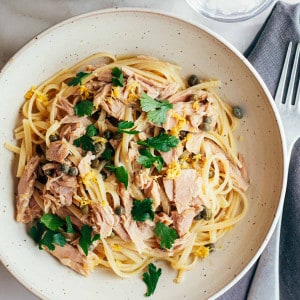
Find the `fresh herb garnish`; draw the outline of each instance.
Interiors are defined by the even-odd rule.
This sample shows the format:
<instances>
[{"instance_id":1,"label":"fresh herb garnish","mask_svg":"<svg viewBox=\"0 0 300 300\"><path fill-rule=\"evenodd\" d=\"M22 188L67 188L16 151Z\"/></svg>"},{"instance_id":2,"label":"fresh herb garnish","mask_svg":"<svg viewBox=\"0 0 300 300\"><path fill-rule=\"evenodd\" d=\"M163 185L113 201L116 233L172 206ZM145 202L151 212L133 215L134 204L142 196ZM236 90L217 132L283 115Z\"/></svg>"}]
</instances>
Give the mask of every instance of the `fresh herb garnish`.
<instances>
[{"instance_id":1,"label":"fresh herb garnish","mask_svg":"<svg viewBox=\"0 0 300 300\"><path fill-rule=\"evenodd\" d=\"M143 280L147 286L147 291L144 295L148 297L153 294L156 288L158 281L159 277L161 276L161 272L162 272L161 268L157 269L155 265L152 263L151 262L148 266L148 274L147 272L143 273Z\"/></svg>"},{"instance_id":2,"label":"fresh herb garnish","mask_svg":"<svg viewBox=\"0 0 300 300\"><path fill-rule=\"evenodd\" d=\"M160 156L156 156L152 155L148 147L144 149L140 149L139 152L141 155L138 157L137 162L142 165L146 168L150 168L154 163L155 165L157 170L160 172L162 169L164 162L163 158Z\"/></svg>"},{"instance_id":3,"label":"fresh herb garnish","mask_svg":"<svg viewBox=\"0 0 300 300\"><path fill-rule=\"evenodd\" d=\"M39 244L39 247L42 251L42 245L46 246L50 251L54 250L56 245L63 247L67 242L63 232L70 233L76 233L70 220L70 216L66 216L65 220L63 220L56 215L48 213L44 214L36 226L31 226L29 233L32 238ZM100 234L97 234L92 237L92 228L87 225L83 225L80 232L79 244L85 254L88 255L88 248L92 243L100 238Z\"/></svg>"},{"instance_id":4,"label":"fresh herb garnish","mask_svg":"<svg viewBox=\"0 0 300 300\"><path fill-rule=\"evenodd\" d=\"M149 121L159 125L166 122L167 114L168 111L173 108L173 106L169 101L165 100L157 100L152 98L145 93L143 93L141 98L140 99L141 107L144 112L147 112L147 116Z\"/></svg>"},{"instance_id":5,"label":"fresh herb garnish","mask_svg":"<svg viewBox=\"0 0 300 300\"><path fill-rule=\"evenodd\" d=\"M93 239L92 236L92 227L91 227L87 225L83 225L80 232L81 234L81 236L79 240L79 244L86 256L88 255L88 249L89 247L92 243L100 238L100 235L98 234L94 235Z\"/></svg>"},{"instance_id":6,"label":"fresh herb garnish","mask_svg":"<svg viewBox=\"0 0 300 300\"><path fill-rule=\"evenodd\" d=\"M66 232L69 233L75 233L75 231L71 222L70 217L71 216L66 216L66 228L67 226Z\"/></svg>"},{"instance_id":7,"label":"fresh herb garnish","mask_svg":"<svg viewBox=\"0 0 300 300\"><path fill-rule=\"evenodd\" d=\"M122 166L116 167L112 165L106 164L105 167L108 170L114 172L115 175L118 181L124 184L127 190L128 184L128 173L124 167L125 166Z\"/></svg>"},{"instance_id":8,"label":"fresh herb garnish","mask_svg":"<svg viewBox=\"0 0 300 300\"><path fill-rule=\"evenodd\" d=\"M92 124L91 124L87 126L86 131L86 135L90 137L92 137L98 135L98 133L99 133L97 128Z\"/></svg>"},{"instance_id":9,"label":"fresh herb garnish","mask_svg":"<svg viewBox=\"0 0 300 300\"><path fill-rule=\"evenodd\" d=\"M75 75L77 76L73 78L68 84L68 86L75 86L79 84L82 85L82 79L91 74L92 73L80 72Z\"/></svg>"},{"instance_id":10,"label":"fresh herb garnish","mask_svg":"<svg viewBox=\"0 0 300 300\"><path fill-rule=\"evenodd\" d=\"M110 161L111 160L113 156L114 150L109 144L101 155L100 157L105 160L108 161Z\"/></svg>"},{"instance_id":11,"label":"fresh herb garnish","mask_svg":"<svg viewBox=\"0 0 300 300\"><path fill-rule=\"evenodd\" d=\"M39 243L42 238L43 235L46 230L46 226L43 223L39 222L38 222L36 226L32 226L29 231L29 234L33 240L37 243Z\"/></svg>"},{"instance_id":12,"label":"fresh herb garnish","mask_svg":"<svg viewBox=\"0 0 300 300\"><path fill-rule=\"evenodd\" d=\"M177 137L166 134L161 132L158 136L149 138L144 141L139 140L137 143L140 145L146 146L147 147L151 147L157 150L161 151L166 152L170 151L171 148L175 148L178 144L179 143L179 139Z\"/></svg>"},{"instance_id":13,"label":"fresh herb garnish","mask_svg":"<svg viewBox=\"0 0 300 300\"><path fill-rule=\"evenodd\" d=\"M84 135L74 140L73 143L75 146L80 147L84 150L86 151L90 151L94 152L95 151L95 147L93 139L87 135Z\"/></svg>"},{"instance_id":14,"label":"fresh herb garnish","mask_svg":"<svg viewBox=\"0 0 300 300\"><path fill-rule=\"evenodd\" d=\"M66 224L64 220L61 219L56 215L48 213L43 215L40 221L36 226L31 226L29 233L32 238L39 244L39 249L42 249L42 245L46 246L52 252L55 248L55 244L59 246L63 246L67 243L66 239L62 233L61 234L62 227Z\"/></svg>"},{"instance_id":15,"label":"fresh herb garnish","mask_svg":"<svg viewBox=\"0 0 300 300\"><path fill-rule=\"evenodd\" d=\"M139 131L133 130L127 130L125 129L129 129L133 127L134 126L134 122L130 121L123 121L118 123L118 128L117 132L122 133L132 134L136 134L140 132Z\"/></svg>"},{"instance_id":16,"label":"fresh herb garnish","mask_svg":"<svg viewBox=\"0 0 300 300\"><path fill-rule=\"evenodd\" d=\"M178 235L175 229L171 228L164 224L160 222L157 222L155 227L154 230L154 235L160 239L160 247L170 249L172 246L174 242L178 237Z\"/></svg>"},{"instance_id":17,"label":"fresh herb garnish","mask_svg":"<svg viewBox=\"0 0 300 300\"><path fill-rule=\"evenodd\" d=\"M49 229L53 231L56 231L64 225L65 223L63 220L56 215L49 213L47 213L42 216L40 221Z\"/></svg>"},{"instance_id":18,"label":"fresh herb garnish","mask_svg":"<svg viewBox=\"0 0 300 300\"><path fill-rule=\"evenodd\" d=\"M84 101L79 102L74 106L74 110L76 115L81 117L87 115L87 116L91 116L93 111L93 102L88 100L84 100Z\"/></svg>"},{"instance_id":19,"label":"fresh herb garnish","mask_svg":"<svg viewBox=\"0 0 300 300\"><path fill-rule=\"evenodd\" d=\"M152 210L152 206L153 200L150 198L146 198L143 200L133 200L133 205L131 213L134 220L143 222L147 220L148 219L153 221L154 217L154 211Z\"/></svg>"},{"instance_id":20,"label":"fresh herb garnish","mask_svg":"<svg viewBox=\"0 0 300 300\"><path fill-rule=\"evenodd\" d=\"M123 78L123 74L121 69L117 67L114 67L111 72L112 76L112 82L113 86L119 86L123 87L124 82Z\"/></svg>"}]
</instances>

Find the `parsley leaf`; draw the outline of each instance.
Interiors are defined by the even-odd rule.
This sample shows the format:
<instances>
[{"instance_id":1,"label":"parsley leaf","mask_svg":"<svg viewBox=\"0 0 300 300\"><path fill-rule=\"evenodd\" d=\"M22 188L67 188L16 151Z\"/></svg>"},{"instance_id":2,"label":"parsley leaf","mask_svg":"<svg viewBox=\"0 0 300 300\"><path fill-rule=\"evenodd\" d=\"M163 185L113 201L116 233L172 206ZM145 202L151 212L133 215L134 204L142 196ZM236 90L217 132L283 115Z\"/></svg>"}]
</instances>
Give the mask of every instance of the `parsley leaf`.
<instances>
[{"instance_id":1,"label":"parsley leaf","mask_svg":"<svg viewBox=\"0 0 300 300\"><path fill-rule=\"evenodd\" d=\"M108 170L114 172L116 177L118 181L124 184L127 190L128 184L128 173L124 167L125 166L121 166L117 167L107 164L106 163L105 168Z\"/></svg>"},{"instance_id":2,"label":"parsley leaf","mask_svg":"<svg viewBox=\"0 0 300 300\"><path fill-rule=\"evenodd\" d=\"M156 288L158 281L158 280L161 275L161 268L157 269L155 265L152 263L151 262L148 266L148 274L147 272L143 273L143 280L147 286L147 291L144 296L148 296L148 297L153 294Z\"/></svg>"},{"instance_id":3,"label":"parsley leaf","mask_svg":"<svg viewBox=\"0 0 300 300\"><path fill-rule=\"evenodd\" d=\"M71 216L66 216L66 222L67 228L66 232L69 233L75 233L75 231L71 222L70 217Z\"/></svg>"},{"instance_id":4,"label":"parsley leaf","mask_svg":"<svg viewBox=\"0 0 300 300\"><path fill-rule=\"evenodd\" d=\"M118 123L118 128L117 132L122 133L132 134L136 134L140 132L135 130L131 130L129 131L125 129L129 129L133 127L134 126L134 122L130 121L123 121Z\"/></svg>"},{"instance_id":5,"label":"parsley leaf","mask_svg":"<svg viewBox=\"0 0 300 300\"><path fill-rule=\"evenodd\" d=\"M63 247L67 242L66 243L66 238L64 237L62 233L53 233L52 243L53 241L53 243L58 245L59 246Z\"/></svg>"},{"instance_id":6,"label":"parsley leaf","mask_svg":"<svg viewBox=\"0 0 300 300\"><path fill-rule=\"evenodd\" d=\"M82 85L82 79L91 74L92 73L80 72L75 75L77 76L73 78L68 84L68 86L75 86L79 84Z\"/></svg>"},{"instance_id":7,"label":"parsley leaf","mask_svg":"<svg viewBox=\"0 0 300 300\"><path fill-rule=\"evenodd\" d=\"M95 146L93 142L93 139L87 135L84 135L74 140L73 143L75 146L80 147L84 150L86 151L90 151L94 152L95 150Z\"/></svg>"},{"instance_id":8,"label":"parsley leaf","mask_svg":"<svg viewBox=\"0 0 300 300\"><path fill-rule=\"evenodd\" d=\"M100 238L100 235L98 234L94 235L93 239L92 236L92 227L91 227L87 225L83 225L80 232L81 234L81 236L79 240L79 244L86 256L88 255L88 249L89 247L92 243Z\"/></svg>"},{"instance_id":9,"label":"parsley leaf","mask_svg":"<svg viewBox=\"0 0 300 300\"><path fill-rule=\"evenodd\" d=\"M29 231L29 234L33 240L37 243L39 243L42 238L43 235L46 230L46 228L44 224L38 221L37 226L32 226Z\"/></svg>"},{"instance_id":10,"label":"parsley leaf","mask_svg":"<svg viewBox=\"0 0 300 300\"><path fill-rule=\"evenodd\" d=\"M171 228L164 224L160 222L158 222L155 227L154 229L154 233L156 237L160 238L160 247L170 249L172 246L174 242L178 237L178 235L175 229Z\"/></svg>"},{"instance_id":11,"label":"parsley leaf","mask_svg":"<svg viewBox=\"0 0 300 300\"><path fill-rule=\"evenodd\" d=\"M153 221L154 217L154 213L152 209L152 205L153 201L151 198L146 198L143 200L133 200L133 205L131 213L134 220L143 222L149 219Z\"/></svg>"},{"instance_id":12,"label":"parsley leaf","mask_svg":"<svg viewBox=\"0 0 300 300\"><path fill-rule=\"evenodd\" d=\"M169 101L165 100L157 100L152 98L145 93L143 93L141 99L140 98L141 107L144 112L147 112L147 116L149 121L159 125L166 122L167 113L171 108L172 110L173 106Z\"/></svg>"},{"instance_id":13,"label":"parsley leaf","mask_svg":"<svg viewBox=\"0 0 300 300\"><path fill-rule=\"evenodd\" d=\"M170 151L171 148L175 148L178 144L179 143L179 139L177 137L166 134L161 132L158 136L149 138L144 141L139 140L137 143L140 145L146 146L147 147L151 147L157 150L161 151L166 152Z\"/></svg>"},{"instance_id":14,"label":"parsley leaf","mask_svg":"<svg viewBox=\"0 0 300 300\"><path fill-rule=\"evenodd\" d=\"M44 214L40 222L38 222L36 227L34 226L30 227L29 235L33 238L35 242L39 244L39 249L43 250L42 245L44 245L51 251L55 250L55 245L53 244L56 244L60 246L64 246L66 244L66 240L62 233L56 231L66 223L58 217L58 216L50 214ZM53 230L49 229L50 227L56 230ZM43 223L42 221L43 218Z\"/></svg>"},{"instance_id":15,"label":"parsley leaf","mask_svg":"<svg viewBox=\"0 0 300 300\"><path fill-rule=\"evenodd\" d=\"M109 145L111 144L108 144L104 151L101 155L100 157L105 160L108 161L110 161L112 158L114 151L114 149Z\"/></svg>"},{"instance_id":16,"label":"parsley leaf","mask_svg":"<svg viewBox=\"0 0 300 300\"><path fill-rule=\"evenodd\" d=\"M154 163L156 163L156 167L159 172L161 171L163 166L164 162L163 158L160 156L153 156L150 151L149 148L144 148L146 149L141 149L139 152L141 155L138 157L137 162L142 165L146 168L150 168Z\"/></svg>"},{"instance_id":17,"label":"parsley leaf","mask_svg":"<svg viewBox=\"0 0 300 300\"><path fill-rule=\"evenodd\" d=\"M86 131L86 135L90 137L96 136L98 133L98 129L92 124L91 124L87 126Z\"/></svg>"},{"instance_id":18,"label":"parsley leaf","mask_svg":"<svg viewBox=\"0 0 300 300\"><path fill-rule=\"evenodd\" d=\"M55 249L55 245L53 244L57 244L57 245L62 247L66 244L66 240L64 236L60 233L57 233L53 231L49 230L48 229L41 240L40 240L39 244L39 248L42 249L42 245L44 245L51 251L53 251Z\"/></svg>"},{"instance_id":19,"label":"parsley leaf","mask_svg":"<svg viewBox=\"0 0 300 300\"><path fill-rule=\"evenodd\" d=\"M124 82L123 78L123 74L121 69L117 67L114 67L111 72L112 76L112 82L113 86L119 86L123 87Z\"/></svg>"},{"instance_id":20,"label":"parsley leaf","mask_svg":"<svg viewBox=\"0 0 300 300\"><path fill-rule=\"evenodd\" d=\"M81 117L85 115L90 116L92 115L93 109L93 102L88 100L84 100L84 101L79 102L74 106L74 110L76 115Z\"/></svg>"},{"instance_id":21,"label":"parsley leaf","mask_svg":"<svg viewBox=\"0 0 300 300\"><path fill-rule=\"evenodd\" d=\"M64 225L65 223L63 220L56 215L49 213L47 213L42 216L40 221L49 229L53 231L56 231Z\"/></svg>"},{"instance_id":22,"label":"parsley leaf","mask_svg":"<svg viewBox=\"0 0 300 300\"><path fill-rule=\"evenodd\" d=\"M53 244L53 232L51 231L46 231L44 235L40 241L39 242L39 248L42 249L42 245L44 245L51 251L52 251L56 248L55 247Z\"/></svg>"}]
</instances>

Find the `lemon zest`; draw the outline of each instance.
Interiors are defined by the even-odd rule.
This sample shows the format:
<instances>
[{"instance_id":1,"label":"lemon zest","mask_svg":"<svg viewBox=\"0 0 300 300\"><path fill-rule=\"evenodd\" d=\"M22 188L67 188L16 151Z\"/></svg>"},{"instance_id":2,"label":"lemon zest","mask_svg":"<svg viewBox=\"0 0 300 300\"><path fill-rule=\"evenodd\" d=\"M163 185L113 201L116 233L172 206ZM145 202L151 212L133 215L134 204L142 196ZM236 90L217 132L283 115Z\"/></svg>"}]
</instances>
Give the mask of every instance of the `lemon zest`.
<instances>
[{"instance_id":1,"label":"lemon zest","mask_svg":"<svg viewBox=\"0 0 300 300\"><path fill-rule=\"evenodd\" d=\"M26 100L30 100L37 88L37 86L33 86L25 93L24 97Z\"/></svg>"},{"instance_id":2,"label":"lemon zest","mask_svg":"<svg viewBox=\"0 0 300 300\"><path fill-rule=\"evenodd\" d=\"M205 246L202 245L198 247L197 248L195 252L195 255L199 257L204 259L205 258L209 255L209 248Z\"/></svg>"},{"instance_id":3,"label":"lemon zest","mask_svg":"<svg viewBox=\"0 0 300 300\"><path fill-rule=\"evenodd\" d=\"M178 177L181 171L181 168L179 162L175 161L173 162L167 166L166 173L166 178L169 179L174 179Z\"/></svg>"},{"instance_id":4,"label":"lemon zest","mask_svg":"<svg viewBox=\"0 0 300 300\"><path fill-rule=\"evenodd\" d=\"M80 93L83 97L85 99L89 97L89 92L88 88L84 85L82 85L79 87L79 91Z\"/></svg>"}]
</instances>

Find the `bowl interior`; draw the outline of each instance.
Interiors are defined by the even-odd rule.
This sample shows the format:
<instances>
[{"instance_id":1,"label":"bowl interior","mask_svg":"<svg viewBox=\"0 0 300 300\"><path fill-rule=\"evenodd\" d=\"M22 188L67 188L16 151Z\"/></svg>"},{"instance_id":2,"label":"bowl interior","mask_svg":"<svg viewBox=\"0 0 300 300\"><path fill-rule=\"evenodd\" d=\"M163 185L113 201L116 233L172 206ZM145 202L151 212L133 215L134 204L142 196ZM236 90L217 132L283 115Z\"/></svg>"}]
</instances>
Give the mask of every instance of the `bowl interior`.
<instances>
[{"instance_id":1,"label":"bowl interior","mask_svg":"<svg viewBox=\"0 0 300 300\"><path fill-rule=\"evenodd\" d=\"M283 173L284 165L281 135L272 106L264 89L242 58L236 52L205 30L173 17L154 12L134 10L110 10L91 13L71 19L52 28L34 39L10 60L0 74L0 88L2 95L2 108L0 112L0 140L1 148L0 163L1 167L0 172L1 199L0 204L0 227L2 231L0 239L0 258L10 271L28 288L42 298L62 299L66 297L80 299L96 299L102 296L106 299L143 299L146 287L140 278L122 279L107 271L95 271L90 277L85 278L64 267L48 254L38 249L26 232L25 226L14 221L14 196L16 183L14 179L14 156L1 146L6 142L14 143L13 132L23 100L23 96L30 86L40 83L63 67L67 67L94 53L104 51L116 54L134 55L141 54L150 55L181 65L183 77L193 73L198 74L201 78L220 79L223 83L221 92L230 104L241 106L246 113L236 133L238 149L244 154L248 169L251 185L248 193L249 209L245 218L237 225L217 244L219 250L185 274L185 278L181 284L172 283L176 273L163 265L163 272L153 299L200 299L210 297L229 287L250 264L261 250L274 220L280 200L284 177Z\"/></svg>"}]
</instances>

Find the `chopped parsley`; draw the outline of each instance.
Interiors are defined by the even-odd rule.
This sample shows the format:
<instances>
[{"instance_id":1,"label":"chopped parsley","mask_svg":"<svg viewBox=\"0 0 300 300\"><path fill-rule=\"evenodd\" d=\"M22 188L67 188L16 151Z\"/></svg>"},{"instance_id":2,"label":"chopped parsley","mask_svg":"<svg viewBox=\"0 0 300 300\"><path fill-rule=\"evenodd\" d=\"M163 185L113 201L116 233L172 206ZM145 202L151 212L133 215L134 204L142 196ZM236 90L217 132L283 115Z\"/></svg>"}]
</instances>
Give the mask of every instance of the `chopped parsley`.
<instances>
[{"instance_id":1,"label":"chopped parsley","mask_svg":"<svg viewBox=\"0 0 300 300\"><path fill-rule=\"evenodd\" d=\"M115 175L118 181L124 184L127 190L128 184L128 173L124 167L125 166L122 166L116 167L112 165L106 164L105 167L108 170L114 172Z\"/></svg>"},{"instance_id":2,"label":"chopped parsley","mask_svg":"<svg viewBox=\"0 0 300 300\"><path fill-rule=\"evenodd\" d=\"M92 227L89 226L85 224L86 225L83 225L80 232L81 234L81 236L79 240L79 244L86 256L88 255L88 249L93 242L101 238L99 234L94 235L94 237L92 237Z\"/></svg>"},{"instance_id":3,"label":"chopped parsley","mask_svg":"<svg viewBox=\"0 0 300 300\"><path fill-rule=\"evenodd\" d=\"M64 233L79 233L75 231L71 222L70 216L66 216L65 220L61 219L56 215L49 213L45 213L42 217L38 223L30 228L29 235L33 238L35 242L39 244L39 249L43 250L42 245L46 246L50 251L54 251L56 245L63 247L67 242ZM87 225L83 225L80 232L79 244L85 254L88 255L88 249L91 244L100 238L100 234L95 234L92 238L92 227Z\"/></svg>"},{"instance_id":4,"label":"chopped parsley","mask_svg":"<svg viewBox=\"0 0 300 300\"><path fill-rule=\"evenodd\" d=\"M133 127L134 126L134 122L130 121L123 121L118 123L118 128L117 132L122 133L132 134L136 134L140 132L139 131L133 130L127 130L125 129L129 129Z\"/></svg>"},{"instance_id":5,"label":"chopped parsley","mask_svg":"<svg viewBox=\"0 0 300 300\"><path fill-rule=\"evenodd\" d=\"M179 139L177 137L166 134L161 132L158 136L153 137L149 138L144 141L139 140L138 143L140 145L147 146L145 147L150 147L163 152L167 152L170 151L171 148L175 148L178 144L179 143Z\"/></svg>"},{"instance_id":6,"label":"chopped parsley","mask_svg":"<svg viewBox=\"0 0 300 300\"><path fill-rule=\"evenodd\" d=\"M71 216L66 216L66 225L67 227L66 232L69 233L75 233L75 231L71 222L70 217Z\"/></svg>"},{"instance_id":7,"label":"chopped parsley","mask_svg":"<svg viewBox=\"0 0 300 300\"><path fill-rule=\"evenodd\" d=\"M86 135L90 137L92 137L98 135L99 132L97 128L92 124L90 124L86 129Z\"/></svg>"},{"instance_id":8,"label":"chopped parsley","mask_svg":"<svg viewBox=\"0 0 300 300\"><path fill-rule=\"evenodd\" d=\"M56 231L64 225L65 223L63 220L56 215L49 213L47 213L42 216L40 221L49 229L53 231Z\"/></svg>"},{"instance_id":9,"label":"chopped parsley","mask_svg":"<svg viewBox=\"0 0 300 300\"><path fill-rule=\"evenodd\" d=\"M140 149L139 153L142 154L138 157L137 162L142 165L146 168L150 168L154 163L156 168L159 172L162 170L162 169L164 162L163 158L160 156L156 156L152 155L148 147L144 149Z\"/></svg>"},{"instance_id":10,"label":"chopped parsley","mask_svg":"<svg viewBox=\"0 0 300 300\"><path fill-rule=\"evenodd\" d=\"M93 139L91 137L87 135L84 135L74 140L73 143L75 146L80 147L84 150L86 151L90 151L94 152L95 151L95 147Z\"/></svg>"},{"instance_id":11,"label":"chopped parsley","mask_svg":"<svg viewBox=\"0 0 300 300\"><path fill-rule=\"evenodd\" d=\"M152 210L152 206L153 200L150 198L146 198L143 200L133 200L133 205L131 213L134 220L143 222L149 219L153 221L154 217L154 211Z\"/></svg>"},{"instance_id":12,"label":"chopped parsley","mask_svg":"<svg viewBox=\"0 0 300 300\"><path fill-rule=\"evenodd\" d=\"M123 87L124 83L123 74L121 69L117 67L114 67L111 72L112 78L112 82L113 86L119 86Z\"/></svg>"},{"instance_id":13,"label":"chopped parsley","mask_svg":"<svg viewBox=\"0 0 300 300\"><path fill-rule=\"evenodd\" d=\"M143 280L147 286L147 291L145 294L145 296L149 297L150 296L153 294L156 288L158 281L159 277L161 276L161 272L162 272L161 268L157 269L155 265L152 263L151 262L148 266L148 274L147 272L143 273Z\"/></svg>"},{"instance_id":14,"label":"chopped parsley","mask_svg":"<svg viewBox=\"0 0 300 300\"><path fill-rule=\"evenodd\" d=\"M92 73L80 72L75 75L77 76L73 78L68 84L68 86L75 86L79 84L80 85L82 85L82 79L86 77Z\"/></svg>"},{"instance_id":15,"label":"chopped parsley","mask_svg":"<svg viewBox=\"0 0 300 300\"><path fill-rule=\"evenodd\" d=\"M141 107L144 112L147 112L147 116L149 121L159 125L166 122L167 114L168 111L173 108L173 106L169 101L165 100L157 100L152 98L145 93L143 93L141 99L140 98Z\"/></svg>"},{"instance_id":16,"label":"chopped parsley","mask_svg":"<svg viewBox=\"0 0 300 300\"><path fill-rule=\"evenodd\" d=\"M160 239L160 247L170 249L174 243L174 242L178 237L178 235L175 229L171 228L164 224L160 222L157 222L155 227L154 230L154 235Z\"/></svg>"},{"instance_id":17,"label":"chopped parsley","mask_svg":"<svg viewBox=\"0 0 300 300\"><path fill-rule=\"evenodd\" d=\"M81 117L87 115L87 116L91 116L93 112L93 102L88 100L84 100L84 101L79 102L74 106L74 110L76 115Z\"/></svg>"},{"instance_id":18,"label":"chopped parsley","mask_svg":"<svg viewBox=\"0 0 300 300\"><path fill-rule=\"evenodd\" d=\"M39 249L43 250L42 245L46 246L50 251L54 251L56 245L63 247L67 243L66 239L62 233L63 227L65 226L66 222L58 217L59 216L52 214L48 213L43 215L41 219L36 226L32 226L29 231L29 235L33 238L35 242L39 244Z\"/></svg>"},{"instance_id":19,"label":"chopped parsley","mask_svg":"<svg viewBox=\"0 0 300 300\"><path fill-rule=\"evenodd\" d=\"M74 140L73 143L75 146L80 147L84 150L86 151L90 151L95 152L96 150L94 142L92 138L92 137L97 135L99 133L97 128L92 124L90 124L86 129L86 134Z\"/></svg>"},{"instance_id":20,"label":"chopped parsley","mask_svg":"<svg viewBox=\"0 0 300 300\"><path fill-rule=\"evenodd\" d=\"M101 155L100 157L105 160L108 161L110 161L112 159L114 151L114 149L108 144L104 151Z\"/></svg>"}]
</instances>

